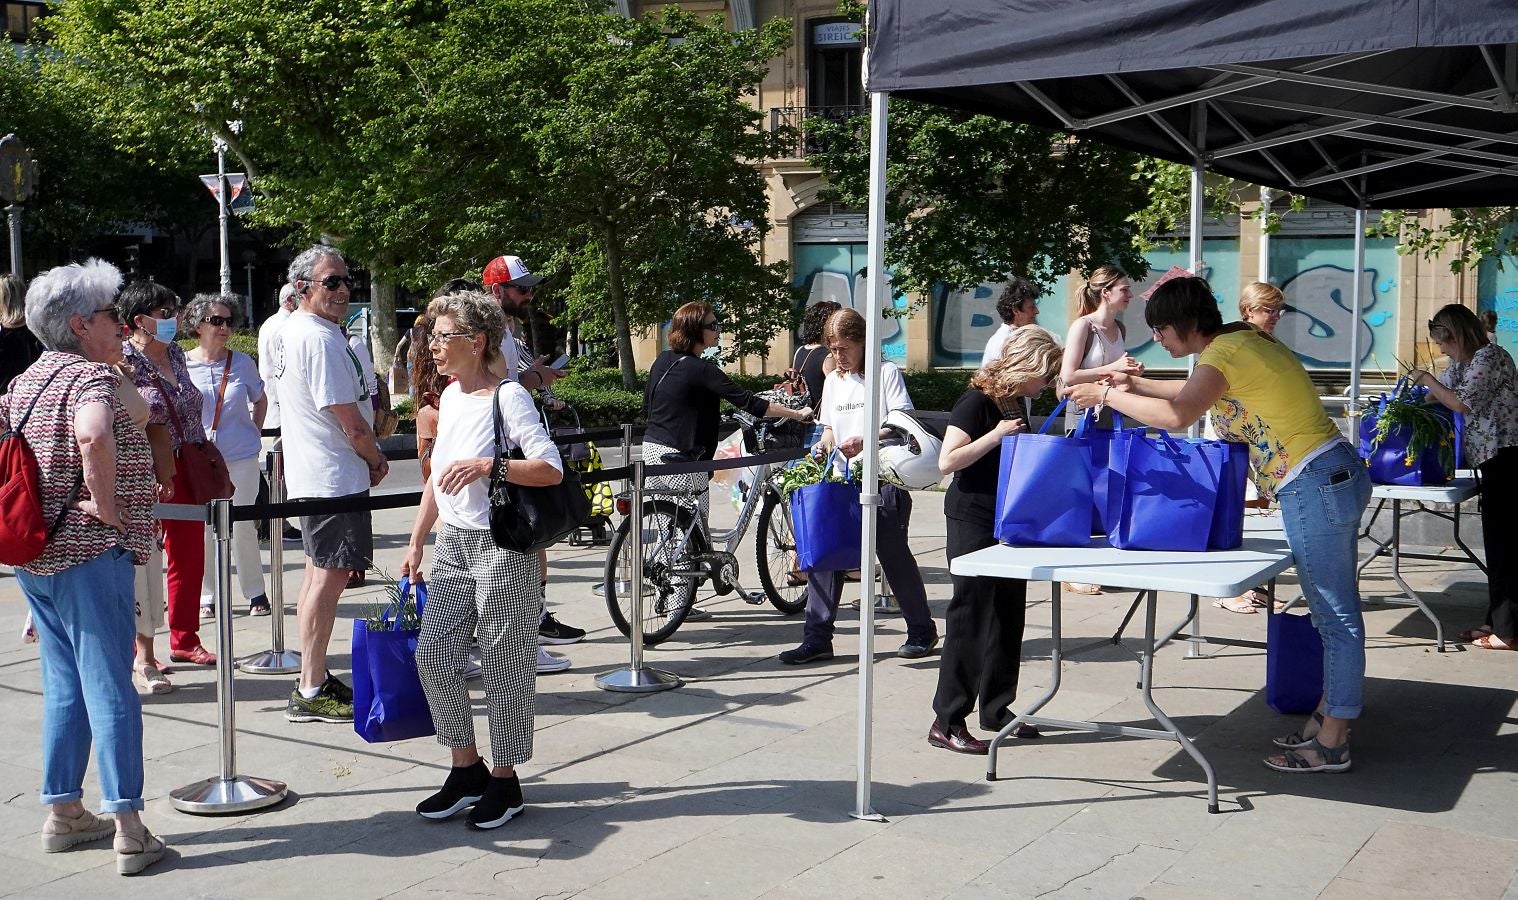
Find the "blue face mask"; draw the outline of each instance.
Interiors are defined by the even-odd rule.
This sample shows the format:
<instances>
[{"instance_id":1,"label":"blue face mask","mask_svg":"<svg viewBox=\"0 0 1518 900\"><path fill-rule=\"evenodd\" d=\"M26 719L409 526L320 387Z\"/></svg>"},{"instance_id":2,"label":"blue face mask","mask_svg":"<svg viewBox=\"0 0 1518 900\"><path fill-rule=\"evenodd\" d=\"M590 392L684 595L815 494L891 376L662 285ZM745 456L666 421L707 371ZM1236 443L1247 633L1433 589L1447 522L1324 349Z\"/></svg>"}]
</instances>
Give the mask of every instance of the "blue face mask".
<instances>
[{"instance_id":1,"label":"blue face mask","mask_svg":"<svg viewBox=\"0 0 1518 900\"><path fill-rule=\"evenodd\" d=\"M157 340L164 343L172 343L177 335L179 327L178 317L173 317L168 319L155 319L154 335Z\"/></svg>"}]
</instances>

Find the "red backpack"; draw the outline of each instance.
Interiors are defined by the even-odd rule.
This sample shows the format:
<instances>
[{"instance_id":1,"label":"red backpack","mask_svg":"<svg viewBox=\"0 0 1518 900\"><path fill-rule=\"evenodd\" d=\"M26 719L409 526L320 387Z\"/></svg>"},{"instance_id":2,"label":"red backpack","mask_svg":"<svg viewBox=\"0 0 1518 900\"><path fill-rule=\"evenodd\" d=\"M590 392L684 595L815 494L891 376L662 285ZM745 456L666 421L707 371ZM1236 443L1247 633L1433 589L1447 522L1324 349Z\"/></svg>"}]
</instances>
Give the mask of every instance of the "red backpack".
<instances>
[{"instance_id":1,"label":"red backpack","mask_svg":"<svg viewBox=\"0 0 1518 900\"><path fill-rule=\"evenodd\" d=\"M52 533L60 525L67 510L79 492L77 484L52 524L46 521L43 511L40 474L35 455L21 431L38 401L62 368L48 378L19 419L10 423L10 403L0 405L0 563L13 566L21 566L31 562L41 555Z\"/></svg>"}]
</instances>

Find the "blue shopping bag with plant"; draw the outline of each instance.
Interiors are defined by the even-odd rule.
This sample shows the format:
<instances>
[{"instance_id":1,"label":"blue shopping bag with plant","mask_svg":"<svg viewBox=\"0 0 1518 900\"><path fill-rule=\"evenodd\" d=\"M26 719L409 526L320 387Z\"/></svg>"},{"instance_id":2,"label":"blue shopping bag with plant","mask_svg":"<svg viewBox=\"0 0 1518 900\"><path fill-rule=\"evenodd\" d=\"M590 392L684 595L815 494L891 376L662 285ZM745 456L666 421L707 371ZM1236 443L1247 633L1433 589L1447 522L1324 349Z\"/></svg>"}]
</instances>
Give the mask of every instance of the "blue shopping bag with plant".
<instances>
[{"instance_id":1,"label":"blue shopping bag with plant","mask_svg":"<svg viewBox=\"0 0 1518 900\"><path fill-rule=\"evenodd\" d=\"M1371 481L1376 484L1407 486L1428 486L1445 484L1452 480L1461 457L1464 417L1436 403L1427 403L1427 389L1410 385L1405 377L1398 380L1390 394L1384 394L1367 410L1360 427L1360 455L1366 460Z\"/></svg>"},{"instance_id":2,"label":"blue shopping bag with plant","mask_svg":"<svg viewBox=\"0 0 1518 900\"><path fill-rule=\"evenodd\" d=\"M421 615L426 603L425 584L404 577L390 591L388 604L367 617L353 620L352 657L355 732L368 743L388 742L435 735L430 709L420 682L415 660Z\"/></svg>"},{"instance_id":3,"label":"blue shopping bag with plant","mask_svg":"<svg viewBox=\"0 0 1518 900\"><path fill-rule=\"evenodd\" d=\"M1092 536L1094 511L1091 443L1085 438L1046 434L1051 423L1057 420L1066 401L1062 401L1037 434L1019 433L1002 437L994 535L999 542L1017 546L1085 546Z\"/></svg>"},{"instance_id":4,"label":"blue shopping bag with plant","mask_svg":"<svg viewBox=\"0 0 1518 900\"><path fill-rule=\"evenodd\" d=\"M843 458L836 448L826 463L809 459L787 470L781 478L790 491L789 498L799 571L834 571L858 569L861 563L860 550L862 530L859 472L863 465L857 462L845 464L842 480L836 480L834 460ZM816 477L812 483L802 483Z\"/></svg>"}]
</instances>

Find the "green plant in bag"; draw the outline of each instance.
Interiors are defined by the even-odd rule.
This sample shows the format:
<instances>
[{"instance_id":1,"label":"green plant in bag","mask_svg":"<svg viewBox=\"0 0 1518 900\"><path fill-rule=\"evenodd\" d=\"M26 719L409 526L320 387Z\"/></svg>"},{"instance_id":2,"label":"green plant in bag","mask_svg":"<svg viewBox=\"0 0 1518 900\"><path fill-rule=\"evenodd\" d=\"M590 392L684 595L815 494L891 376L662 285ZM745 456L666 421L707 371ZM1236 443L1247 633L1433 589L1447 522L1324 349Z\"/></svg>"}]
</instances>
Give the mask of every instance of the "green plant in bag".
<instances>
[{"instance_id":1,"label":"green plant in bag","mask_svg":"<svg viewBox=\"0 0 1518 900\"><path fill-rule=\"evenodd\" d=\"M415 589L407 596L402 595L398 581L390 576L376 565L371 565L370 569L384 582L385 587L378 599L367 607L365 613L366 630L372 632L396 630L413 630L420 628L420 615L415 604ZM393 614L387 622L385 616L393 610Z\"/></svg>"},{"instance_id":2,"label":"green plant in bag","mask_svg":"<svg viewBox=\"0 0 1518 900\"><path fill-rule=\"evenodd\" d=\"M1371 445L1372 449L1379 447L1396 428L1405 427L1410 434L1403 463L1410 468L1417 464L1417 460L1428 447L1437 447L1440 465L1446 473L1454 473L1456 465L1454 454L1454 438L1449 421L1435 413L1423 400L1423 392L1413 385L1405 385L1389 397L1377 415L1375 430Z\"/></svg>"}]
</instances>

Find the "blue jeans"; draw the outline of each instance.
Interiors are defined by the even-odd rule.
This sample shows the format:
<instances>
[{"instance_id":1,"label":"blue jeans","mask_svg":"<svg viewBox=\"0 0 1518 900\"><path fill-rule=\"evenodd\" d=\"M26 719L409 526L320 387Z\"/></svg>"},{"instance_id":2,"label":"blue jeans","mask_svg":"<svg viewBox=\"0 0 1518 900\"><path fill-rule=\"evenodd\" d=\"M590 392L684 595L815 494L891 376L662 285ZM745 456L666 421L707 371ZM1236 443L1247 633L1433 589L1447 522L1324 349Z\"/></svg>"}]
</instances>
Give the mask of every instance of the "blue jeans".
<instances>
[{"instance_id":1,"label":"blue jeans","mask_svg":"<svg viewBox=\"0 0 1518 900\"><path fill-rule=\"evenodd\" d=\"M1361 714L1365 659L1365 633L1356 573L1358 537L1362 515L1373 491L1364 464L1348 444L1342 443L1313 460L1277 494L1288 544L1292 550L1299 581L1324 648L1324 690L1327 716L1352 720Z\"/></svg>"},{"instance_id":2,"label":"blue jeans","mask_svg":"<svg viewBox=\"0 0 1518 900\"><path fill-rule=\"evenodd\" d=\"M101 811L111 813L143 810L143 770L141 701L131 681L135 642L134 566L129 552L117 546L84 563L52 575L34 575L18 569L15 574L31 609L39 642L44 703L42 804L80 801L93 738L102 796Z\"/></svg>"}]
</instances>

